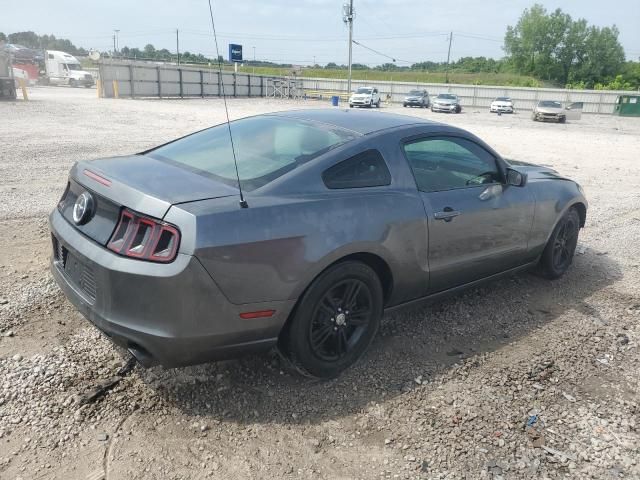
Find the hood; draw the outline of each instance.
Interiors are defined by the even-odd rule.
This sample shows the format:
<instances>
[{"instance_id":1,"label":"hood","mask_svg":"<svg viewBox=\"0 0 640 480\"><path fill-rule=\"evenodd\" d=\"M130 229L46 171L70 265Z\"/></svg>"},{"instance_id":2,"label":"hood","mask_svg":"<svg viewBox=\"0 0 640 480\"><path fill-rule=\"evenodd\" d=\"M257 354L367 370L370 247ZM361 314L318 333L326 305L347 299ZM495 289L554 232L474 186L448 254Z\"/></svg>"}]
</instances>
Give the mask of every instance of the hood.
<instances>
[{"instance_id":1,"label":"hood","mask_svg":"<svg viewBox=\"0 0 640 480\"><path fill-rule=\"evenodd\" d=\"M70 77L75 78L83 78L87 75L91 75L89 72L81 70L70 70L69 75Z\"/></svg>"},{"instance_id":2,"label":"hood","mask_svg":"<svg viewBox=\"0 0 640 480\"><path fill-rule=\"evenodd\" d=\"M72 169L71 176L74 180L119 204L161 219L171 205L193 201L234 195L238 194L238 189L198 173L143 155L132 155L130 156L108 158L79 162Z\"/></svg>"},{"instance_id":3,"label":"hood","mask_svg":"<svg viewBox=\"0 0 640 480\"><path fill-rule=\"evenodd\" d=\"M504 159L507 163L515 168L519 172L527 174L529 180L536 179L545 179L572 180L559 174L556 170L548 166L538 165L526 162L510 159Z\"/></svg>"},{"instance_id":4,"label":"hood","mask_svg":"<svg viewBox=\"0 0 640 480\"><path fill-rule=\"evenodd\" d=\"M457 100L441 98L435 98L433 103L437 103L447 105L451 105L457 103Z\"/></svg>"},{"instance_id":5,"label":"hood","mask_svg":"<svg viewBox=\"0 0 640 480\"><path fill-rule=\"evenodd\" d=\"M363 94L365 93L355 94L355 93L351 95L353 96L351 97L356 98L368 98L372 96L372 94Z\"/></svg>"},{"instance_id":6,"label":"hood","mask_svg":"<svg viewBox=\"0 0 640 480\"><path fill-rule=\"evenodd\" d=\"M512 106L513 103L510 101L494 101L493 100L492 105L501 106Z\"/></svg>"},{"instance_id":7,"label":"hood","mask_svg":"<svg viewBox=\"0 0 640 480\"><path fill-rule=\"evenodd\" d=\"M560 108L548 107L543 107L537 106L535 111L542 113L552 113L554 114L561 113L565 110L561 106Z\"/></svg>"}]
</instances>

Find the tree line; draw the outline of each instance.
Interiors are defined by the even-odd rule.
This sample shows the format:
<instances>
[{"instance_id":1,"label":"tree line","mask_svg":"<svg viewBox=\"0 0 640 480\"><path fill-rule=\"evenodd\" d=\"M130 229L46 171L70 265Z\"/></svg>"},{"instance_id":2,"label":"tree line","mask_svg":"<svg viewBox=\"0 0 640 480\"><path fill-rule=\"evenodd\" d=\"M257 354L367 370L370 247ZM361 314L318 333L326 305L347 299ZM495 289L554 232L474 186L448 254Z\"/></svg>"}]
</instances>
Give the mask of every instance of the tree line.
<instances>
[{"instance_id":1,"label":"tree line","mask_svg":"<svg viewBox=\"0 0 640 480\"><path fill-rule=\"evenodd\" d=\"M510 73L531 76L550 85L576 88L629 90L640 89L640 62L626 61L624 50L618 39L619 32L616 26L600 27L589 25L585 19L574 20L571 16L559 9L549 13L542 5L536 4L524 11L516 25L507 27L504 39L505 58L497 59L483 57L463 57L450 63L427 61L402 66L392 61L372 67L361 63L352 64L353 70L443 72L447 70L453 73ZM87 50L76 46L67 39L60 39L52 35L40 35L30 31L8 34L0 33L0 41L22 45L29 48L59 50L80 56L88 54ZM143 49L125 46L118 52L101 52L107 55L114 55L129 58L162 61L177 61L177 54L165 48L157 49L151 44L147 44ZM221 55L218 59L212 59L200 54L187 51L180 54L180 62L206 64L224 60ZM246 65L291 68L292 64L264 61L245 61ZM330 62L324 65L315 64L312 68L333 70L346 69L347 65Z\"/></svg>"}]
</instances>

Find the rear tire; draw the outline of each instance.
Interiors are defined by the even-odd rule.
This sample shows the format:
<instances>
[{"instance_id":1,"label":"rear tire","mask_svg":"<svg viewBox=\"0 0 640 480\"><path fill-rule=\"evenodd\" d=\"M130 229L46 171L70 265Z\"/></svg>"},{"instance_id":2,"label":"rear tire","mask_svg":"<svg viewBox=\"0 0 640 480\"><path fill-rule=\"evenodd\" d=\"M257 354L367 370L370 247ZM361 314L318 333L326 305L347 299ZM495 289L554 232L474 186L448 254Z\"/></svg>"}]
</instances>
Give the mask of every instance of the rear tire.
<instances>
[{"instance_id":1,"label":"rear tire","mask_svg":"<svg viewBox=\"0 0 640 480\"><path fill-rule=\"evenodd\" d=\"M548 279L556 279L562 276L568 269L572 262L577 244L580 227L580 217L576 209L571 207L560 220L554 229L543 252L539 265L539 273L544 277Z\"/></svg>"},{"instance_id":2,"label":"rear tire","mask_svg":"<svg viewBox=\"0 0 640 480\"><path fill-rule=\"evenodd\" d=\"M294 365L301 373L320 378L334 378L354 363L364 354L375 336L379 327L383 311L383 293L380 281L376 273L368 265L355 261L348 261L332 266L319 276L310 286L300 300L287 331L283 332L288 356Z\"/></svg>"}]
</instances>

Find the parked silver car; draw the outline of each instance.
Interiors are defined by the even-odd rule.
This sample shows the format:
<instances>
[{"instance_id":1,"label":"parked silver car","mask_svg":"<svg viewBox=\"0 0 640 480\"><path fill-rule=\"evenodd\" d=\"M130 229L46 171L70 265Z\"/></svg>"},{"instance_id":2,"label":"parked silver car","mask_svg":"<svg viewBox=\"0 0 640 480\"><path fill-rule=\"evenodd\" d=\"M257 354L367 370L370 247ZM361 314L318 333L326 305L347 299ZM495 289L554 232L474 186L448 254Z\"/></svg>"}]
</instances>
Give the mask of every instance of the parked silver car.
<instances>
[{"instance_id":1,"label":"parked silver car","mask_svg":"<svg viewBox=\"0 0 640 480\"><path fill-rule=\"evenodd\" d=\"M526 268L537 268L550 279L564 275L572 261L579 231L585 222L587 203L578 184L548 168L504 159L483 141L461 129L413 117L360 111L324 109L274 113L246 118L207 129L135 155L77 162L71 170L64 194L50 216L53 277L72 303L115 343L129 349L143 365L187 365L277 346L299 369L318 377L333 377L355 362L367 349L376 334L384 311L425 300ZM233 134L238 165L235 169L229 127ZM239 182L245 195L239 202Z\"/></svg>"},{"instance_id":2,"label":"parked silver car","mask_svg":"<svg viewBox=\"0 0 640 480\"><path fill-rule=\"evenodd\" d=\"M537 103L532 112L532 121L554 121L560 123L566 123L566 115L565 110L561 102L546 100L542 100Z\"/></svg>"},{"instance_id":3,"label":"parked silver car","mask_svg":"<svg viewBox=\"0 0 640 480\"><path fill-rule=\"evenodd\" d=\"M458 95L452 94L439 94L433 101L431 107L431 112L460 113L462 109Z\"/></svg>"}]
</instances>

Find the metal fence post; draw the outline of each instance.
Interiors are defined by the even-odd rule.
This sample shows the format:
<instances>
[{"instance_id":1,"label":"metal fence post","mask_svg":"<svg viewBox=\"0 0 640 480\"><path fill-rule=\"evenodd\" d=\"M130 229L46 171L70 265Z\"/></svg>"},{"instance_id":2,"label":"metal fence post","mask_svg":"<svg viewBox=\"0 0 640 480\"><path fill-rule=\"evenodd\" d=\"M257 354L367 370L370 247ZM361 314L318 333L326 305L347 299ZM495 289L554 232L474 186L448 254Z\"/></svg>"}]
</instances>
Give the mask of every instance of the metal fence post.
<instances>
[{"instance_id":1,"label":"metal fence post","mask_svg":"<svg viewBox=\"0 0 640 480\"><path fill-rule=\"evenodd\" d=\"M132 64L129 64L130 85L130 94L131 98L135 98L134 83L134 68Z\"/></svg>"},{"instance_id":2,"label":"metal fence post","mask_svg":"<svg viewBox=\"0 0 640 480\"><path fill-rule=\"evenodd\" d=\"M603 101L603 95L605 95L601 92L599 96L599 100L598 104L597 113L601 114L601 109Z\"/></svg>"},{"instance_id":3,"label":"metal fence post","mask_svg":"<svg viewBox=\"0 0 640 480\"><path fill-rule=\"evenodd\" d=\"M221 97L222 95L222 81L223 83L222 73L219 71L215 73L217 73L218 81L218 96Z\"/></svg>"},{"instance_id":4,"label":"metal fence post","mask_svg":"<svg viewBox=\"0 0 640 480\"><path fill-rule=\"evenodd\" d=\"M178 70L179 76L179 87L180 97L183 98L183 78L182 69L179 68Z\"/></svg>"},{"instance_id":5,"label":"metal fence post","mask_svg":"<svg viewBox=\"0 0 640 480\"><path fill-rule=\"evenodd\" d=\"M233 73L233 96L236 97L237 95L237 74L235 73Z\"/></svg>"},{"instance_id":6,"label":"metal fence post","mask_svg":"<svg viewBox=\"0 0 640 480\"><path fill-rule=\"evenodd\" d=\"M201 96L203 99L205 95L204 88L204 72L201 70L199 71L200 75L200 82L201 92Z\"/></svg>"},{"instance_id":7,"label":"metal fence post","mask_svg":"<svg viewBox=\"0 0 640 480\"><path fill-rule=\"evenodd\" d=\"M249 74L247 74L248 86L248 97L251 97L251 75Z\"/></svg>"},{"instance_id":8,"label":"metal fence post","mask_svg":"<svg viewBox=\"0 0 640 480\"><path fill-rule=\"evenodd\" d=\"M261 95L262 97L266 97L265 91L264 88L264 78L262 75L260 78L260 89Z\"/></svg>"},{"instance_id":9,"label":"metal fence post","mask_svg":"<svg viewBox=\"0 0 640 480\"><path fill-rule=\"evenodd\" d=\"M162 89L161 84L162 86L161 79L161 68L159 65L157 68L157 73L158 93L158 97L161 98L162 98Z\"/></svg>"}]
</instances>

